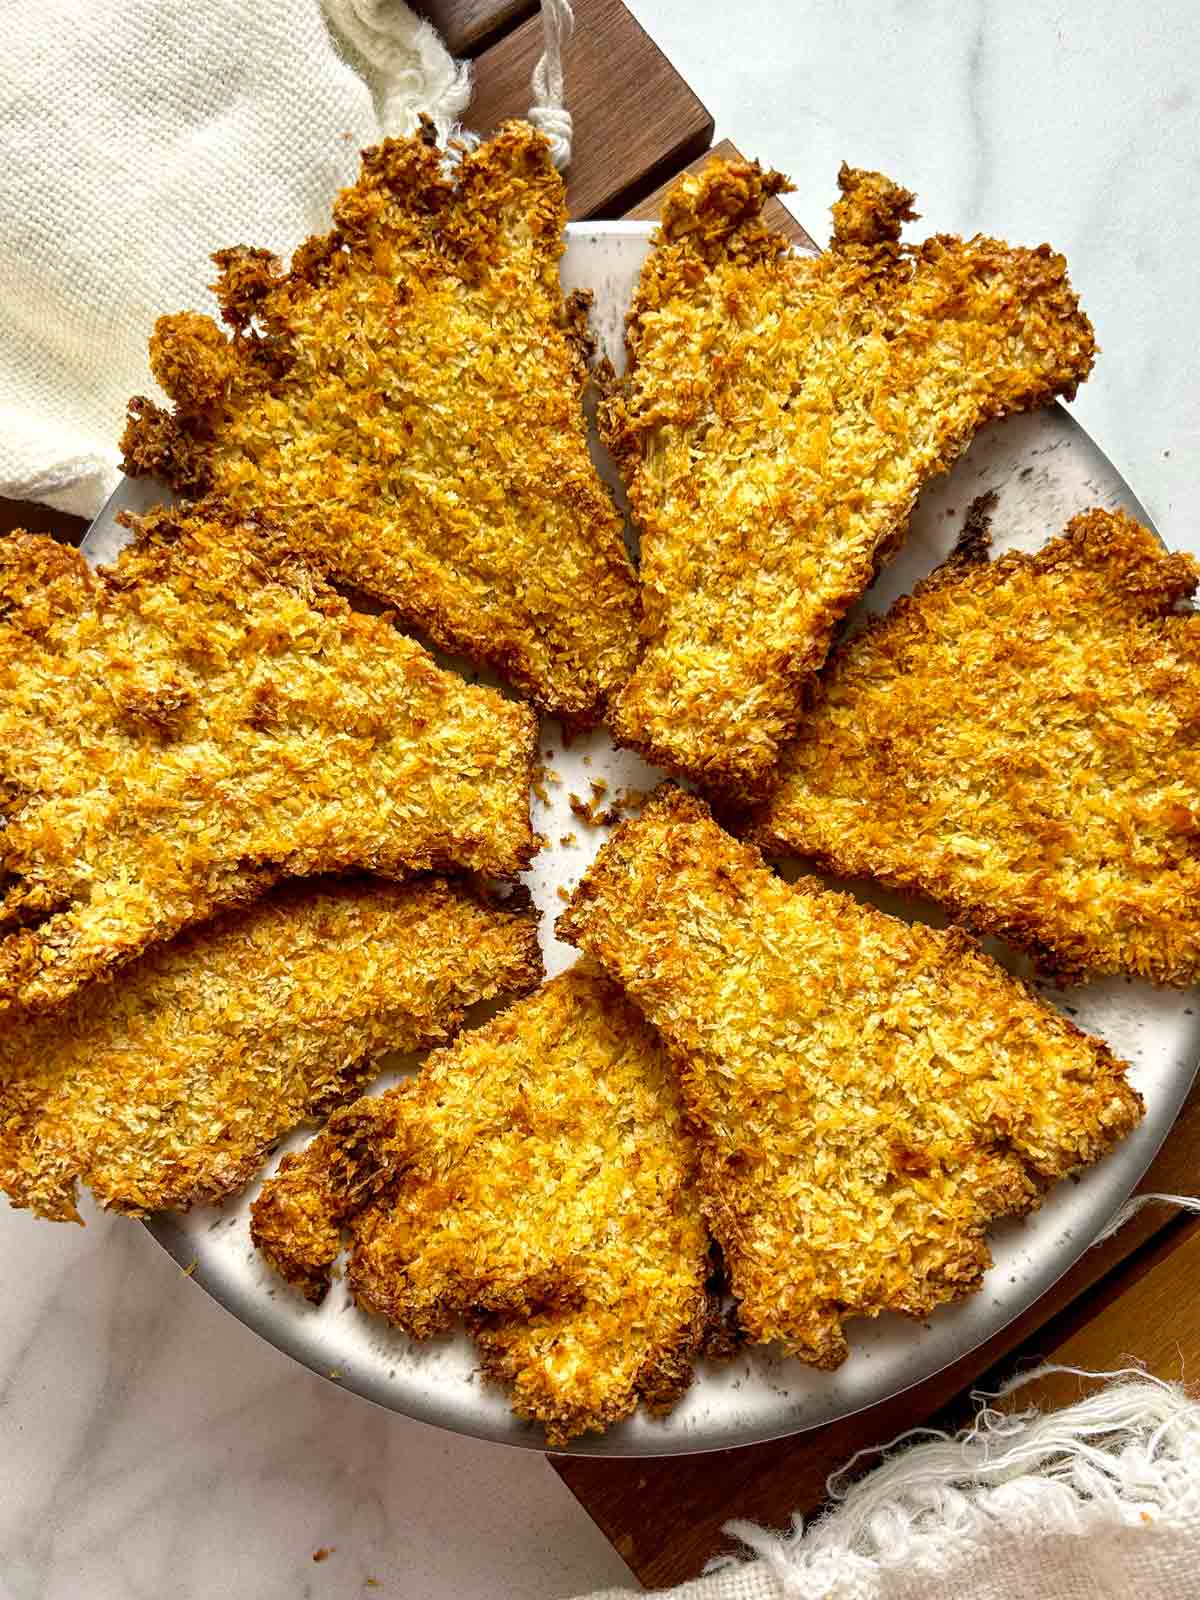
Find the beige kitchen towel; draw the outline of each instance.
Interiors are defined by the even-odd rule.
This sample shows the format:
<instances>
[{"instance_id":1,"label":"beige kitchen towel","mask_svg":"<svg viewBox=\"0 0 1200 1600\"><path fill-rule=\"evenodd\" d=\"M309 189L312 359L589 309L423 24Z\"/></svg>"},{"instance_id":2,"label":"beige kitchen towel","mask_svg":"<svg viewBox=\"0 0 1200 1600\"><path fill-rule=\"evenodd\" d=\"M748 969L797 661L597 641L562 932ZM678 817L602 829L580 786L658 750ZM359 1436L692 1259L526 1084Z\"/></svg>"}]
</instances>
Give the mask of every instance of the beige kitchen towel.
<instances>
[{"instance_id":1,"label":"beige kitchen towel","mask_svg":"<svg viewBox=\"0 0 1200 1600\"><path fill-rule=\"evenodd\" d=\"M1182 1388L1134 1372L1113 1375L1106 1388L1056 1413L981 1411L972 1427L954 1438L936 1437L889 1451L882 1465L852 1483L830 1480L833 1509L806 1529L799 1521L785 1536L734 1522L727 1531L743 1543L749 1555L669 1592L677 1600L985 1600L1194 1600L1200 1595L1200 1404ZM589 1600L630 1600L638 1590L607 1590Z\"/></svg>"},{"instance_id":2,"label":"beige kitchen towel","mask_svg":"<svg viewBox=\"0 0 1200 1600\"><path fill-rule=\"evenodd\" d=\"M217 248L249 242L287 256L309 233L326 230L331 199L358 171L358 151L386 134L410 133L424 110L445 137L469 101L469 72L452 60L434 30L395 0L205 0L0 0L0 219L0 495L40 500L81 515L94 515L117 481L118 443L130 394L158 395L145 359L147 338L160 312L184 309L214 312L209 255ZM562 108L561 46L572 21L566 0L548 0L543 20L548 49L534 76L532 117L547 133L560 164L569 153L570 119Z\"/></svg>"}]
</instances>

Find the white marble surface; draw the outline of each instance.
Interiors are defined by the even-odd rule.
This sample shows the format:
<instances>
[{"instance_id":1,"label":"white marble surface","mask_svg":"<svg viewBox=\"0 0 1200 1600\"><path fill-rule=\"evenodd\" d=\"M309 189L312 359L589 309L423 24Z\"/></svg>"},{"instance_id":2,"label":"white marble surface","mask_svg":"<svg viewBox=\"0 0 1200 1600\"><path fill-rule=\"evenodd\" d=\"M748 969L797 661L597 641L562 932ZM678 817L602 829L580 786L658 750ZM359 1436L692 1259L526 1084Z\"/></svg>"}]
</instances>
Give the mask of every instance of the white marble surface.
<instances>
[{"instance_id":1,"label":"white marble surface","mask_svg":"<svg viewBox=\"0 0 1200 1600\"><path fill-rule=\"evenodd\" d=\"M192 1283L141 1228L120 1219L90 1216L87 1229L38 1223L5 1210L0 1216L5 1288L0 1308L0 1594L8 1600L344 1600L378 1594L382 1599L543 1600L629 1579L628 1571L539 1454L459 1438L387 1413L297 1366L236 1322ZM311 1560L320 1547L335 1547L326 1561Z\"/></svg>"},{"instance_id":2,"label":"white marble surface","mask_svg":"<svg viewBox=\"0 0 1200 1600\"><path fill-rule=\"evenodd\" d=\"M379 1411L290 1364L207 1300L137 1227L102 1218L83 1230L40 1225L0 1209L0 1595L18 1600L97 1600L390 1595L422 1600L555 1596L625 1579L625 1570L540 1457L446 1436ZM826 0L632 0L636 14L716 115L718 133L793 175L795 212L821 237L840 159L883 168L918 191L925 228L1053 241L1065 253L1105 350L1075 409L1132 482L1170 542L1200 550L1193 510L1200 409L1193 348L1200 312L1196 191L1200 184L1200 12L1189 0L1134 6L1123 0L1055 5L1044 0L863 0L832 5ZM319 1566L310 1557L323 1544L337 1550Z\"/></svg>"}]
</instances>

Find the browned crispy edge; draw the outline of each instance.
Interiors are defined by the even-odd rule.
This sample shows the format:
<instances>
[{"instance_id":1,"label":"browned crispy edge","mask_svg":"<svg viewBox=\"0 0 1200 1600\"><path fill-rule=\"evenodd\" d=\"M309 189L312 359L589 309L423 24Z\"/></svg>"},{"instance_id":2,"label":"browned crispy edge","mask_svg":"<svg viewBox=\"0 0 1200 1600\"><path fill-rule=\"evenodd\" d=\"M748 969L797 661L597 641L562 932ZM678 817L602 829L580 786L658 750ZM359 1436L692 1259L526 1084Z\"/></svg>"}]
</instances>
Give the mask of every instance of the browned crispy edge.
<instances>
[{"instance_id":1,"label":"browned crispy edge","mask_svg":"<svg viewBox=\"0 0 1200 1600\"><path fill-rule=\"evenodd\" d=\"M793 250L789 240L762 221L761 211L771 198L795 188L784 175L754 162L714 160L704 169L695 199L686 189L688 174L677 181L664 201L661 224L651 240L654 247L682 239L711 266L737 237L738 260L745 265L774 261ZM834 225L833 247L847 259L869 263L875 276L890 273L905 256L918 256L925 246L901 244L903 223L918 220L914 194L879 172L851 167L843 160L837 178L840 197L832 206ZM652 310L657 302L658 259L652 253L644 266L626 322L627 369L624 378L617 379L610 365L600 371L602 402L598 414L598 429L626 484L642 458L636 432L628 427L622 403L637 364L638 330L648 302ZM785 663L779 675L795 692L795 709L779 742L782 750L802 723L808 697L847 609L867 591L905 542L912 508L879 532L866 580L827 614L809 650ZM722 813L763 799L776 775L777 761L751 775L720 752L701 770L678 763L669 752L613 723L615 741L678 779L698 784ZM949 471L966 446L938 463L921 485ZM1075 316L1089 337L1092 360L1096 349L1091 322L1076 300ZM1072 400L1079 383L1067 381L1051 393Z\"/></svg>"},{"instance_id":2,"label":"browned crispy edge","mask_svg":"<svg viewBox=\"0 0 1200 1600\"><path fill-rule=\"evenodd\" d=\"M461 192L441 178L442 156L431 120L421 115L419 134L410 139L388 139L362 152L362 169L356 182L342 191L334 210L335 225L327 234L310 236L295 252L287 272L269 250L243 246L217 250L211 257L220 274L213 286L242 359L259 363L267 372L285 373L288 356L284 343L277 336L258 334L251 325L266 294L289 284L297 293L318 288L335 273L345 249L352 249L372 217L364 198L370 191L386 190L399 197L434 186L444 189L444 199L457 200ZM211 486L210 445L201 408L207 394L199 393L195 410L180 406L170 412L145 395L131 398L120 443L123 470L130 476L154 476L187 497L205 497ZM486 625L469 636L449 627L438 608L415 599L404 606L404 619L440 648L490 668L517 686L542 713L562 719L567 732L585 732L603 721L614 684L586 705L570 709L548 702L508 649L495 643ZM560 327L574 360L578 402L581 409L596 346L589 319L593 292L580 289L564 296ZM523 120L511 119L500 126L485 147L499 152L506 146L522 146L553 174L547 138ZM564 188L559 190L560 234L567 219ZM641 612L636 582L633 590L634 626ZM597 474L598 489L611 498L611 490ZM203 329L196 336L203 345L211 336Z\"/></svg>"},{"instance_id":3,"label":"browned crispy edge","mask_svg":"<svg viewBox=\"0 0 1200 1600\"><path fill-rule=\"evenodd\" d=\"M631 832L636 834L647 815L665 814L673 823L715 821L705 800L665 783L657 789L639 818L628 819L616 828L581 881L554 927L558 937L590 954L619 983L606 952L585 938L589 904L600 898L609 883L619 888L625 875L623 861ZM1144 1116L1145 1098L1127 1082L1127 1065L1101 1037L1087 1032L1048 1003L1027 980L1010 973L989 955L966 928L954 925L942 931L920 922L918 926L941 942L947 962L973 957L1060 1024L1069 1036L1084 1045L1097 1065L1115 1069ZM709 1168L724 1172L725 1165L717 1143L706 1126L688 1117L699 1154L704 1214L710 1226L719 1226L723 1208L719 1183L710 1182ZM898 920L846 893L829 888L817 878L798 878L793 886L800 892L854 905L869 918ZM744 1338L734 1310L733 1323L712 1324L709 1339L714 1359L729 1359ZM942 1305L955 1303L978 1291L978 1282L964 1282L955 1293L929 1298L929 1302L894 1308L911 1319L922 1320ZM1047 1177L1027 1168L1027 1176L1037 1192L1024 1211L998 1213L992 1221L1033 1211L1062 1178ZM693 1069L689 1051L660 1035L665 1052L683 1079ZM754 844L743 840L730 840L744 852L748 865L771 870ZM833 1359L807 1362L821 1370L835 1370L848 1358L849 1350Z\"/></svg>"},{"instance_id":4,"label":"browned crispy edge","mask_svg":"<svg viewBox=\"0 0 1200 1600\"><path fill-rule=\"evenodd\" d=\"M845 847L841 850L804 852L801 857L818 871L842 878L867 877L901 893L916 894L934 902L953 915L955 922L978 937L997 936L1027 953L1038 974L1062 988L1127 970L1056 943L1047 922L1036 915L1015 919L973 900L953 883L939 881L935 889L923 876L888 869L867 855ZM948 556L885 613L871 617L836 649L829 663L909 612L914 601L936 589L952 587L987 569L988 580L999 583L1007 572L1020 567L1048 571L1073 544L1073 534L1085 532L1096 512L1083 512L1072 519L1065 532L1032 554L1014 550L990 561L990 520L997 498L991 490L970 504L959 538ZM759 796L741 794L720 814L723 825L767 856L793 858L801 854L792 843L755 820L753 804ZM1164 558L1162 614L1200 588L1200 565L1184 553ZM1191 987L1200 975L1200 954L1192 962L1152 968L1145 963L1132 969L1135 975L1168 987Z\"/></svg>"},{"instance_id":5,"label":"browned crispy edge","mask_svg":"<svg viewBox=\"0 0 1200 1600\"><path fill-rule=\"evenodd\" d=\"M356 609L324 576L310 558L290 545L285 529L266 516L238 514L218 496L209 496L201 501L173 506L157 506L140 516L126 512L118 513L117 521L132 532L134 545L143 552L162 549L164 568L173 564L166 552L185 533L188 520L208 521L229 530L243 529L251 538L239 542L239 553L245 558L250 578L272 579L298 593L312 609L333 620L347 623L352 620L373 630L393 630L394 613L373 614ZM514 742L514 755L523 769L523 784L527 797L532 790L538 758L539 726L536 712L500 690L473 683L451 668L439 667L467 689L485 689L525 713L526 731L523 755ZM452 851L433 847L427 857L413 863L411 874L433 871L462 878L464 866ZM495 871L495 877L508 883L529 867L539 848L530 823L528 842L516 850L512 872ZM123 577L120 555L114 565L97 567L95 575L105 586L118 591L137 581ZM287 868L256 864L255 871L272 872L271 883L287 873Z\"/></svg>"},{"instance_id":6,"label":"browned crispy edge","mask_svg":"<svg viewBox=\"0 0 1200 1600\"><path fill-rule=\"evenodd\" d=\"M513 1389L518 1369L509 1361L503 1348L489 1340L489 1330L505 1321L504 1315L477 1314L466 1317L467 1326L477 1345L481 1375L487 1380L504 1388L517 1414L544 1427L549 1449L560 1449L581 1432L602 1431L629 1418L641 1402L653 1416L666 1416L680 1401L695 1381L695 1361L706 1358L715 1360L730 1359L734 1351L720 1297L709 1283L697 1298L691 1319L673 1338L648 1353L631 1386L632 1406L613 1396L607 1404L594 1411L573 1413L566 1417L547 1406L519 1407Z\"/></svg>"}]
</instances>

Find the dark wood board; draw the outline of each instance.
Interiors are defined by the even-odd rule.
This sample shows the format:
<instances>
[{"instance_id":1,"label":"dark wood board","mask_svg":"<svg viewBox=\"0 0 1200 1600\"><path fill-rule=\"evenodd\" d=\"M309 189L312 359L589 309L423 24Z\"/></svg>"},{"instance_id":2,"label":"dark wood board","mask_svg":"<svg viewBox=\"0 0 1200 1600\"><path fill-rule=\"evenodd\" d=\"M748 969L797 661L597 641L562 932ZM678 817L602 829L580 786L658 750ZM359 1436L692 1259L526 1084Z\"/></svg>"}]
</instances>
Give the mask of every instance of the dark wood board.
<instances>
[{"instance_id":1,"label":"dark wood board","mask_svg":"<svg viewBox=\"0 0 1200 1600\"><path fill-rule=\"evenodd\" d=\"M820 248L788 207L779 198L772 198L763 209L763 219L772 230L782 233L791 240L798 250L815 254ZM681 174L677 173L625 214L628 219L657 220L667 192ZM702 171L709 161L717 157L731 161L746 160L741 151L728 139L719 142L703 155L690 162L685 170L694 173Z\"/></svg>"},{"instance_id":2,"label":"dark wood board","mask_svg":"<svg viewBox=\"0 0 1200 1600\"><path fill-rule=\"evenodd\" d=\"M619 0L576 0L576 32L565 57L566 98L574 123L573 158L566 176L569 209L573 218L618 217L710 146L713 130L711 115ZM470 128L485 135L506 119L526 115L531 101L530 77L542 50L541 20L536 15L485 51L477 60L475 93L465 121Z\"/></svg>"},{"instance_id":3,"label":"dark wood board","mask_svg":"<svg viewBox=\"0 0 1200 1600\"><path fill-rule=\"evenodd\" d=\"M1192 1381L1200 1363L1200 1315L1192 1311L1200 1275L1200 1221L1178 1218L1138 1252L1091 1295L1066 1310L1047 1330L1038 1352L1046 1364L1077 1367L1094 1372L1119 1370L1135 1360L1153 1375L1168 1381ZM1039 1378L1002 1402L1010 1408L1034 1405L1046 1411L1073 1403L1096 1386L1076 1376L1060 1373Z\"/></svg>"},{"instance_id":4,"label":"dark wood board","mask_svg":"<svg viewBox=\"0 0 1200 1600\"><path fill-rule=\"evenodd\" d=\"M413 0L413 10L430 21L441 36L451 54L459 58L476 56L507 32L538 11L538 0Z\"/></svg>"},{"instance_id":5,"label":"dark wood board","mask_svg":"<svg viewBox=\"0 0 1200 1600\"><path fill-rule=\"evenodd\" d=\"M0 536L19 527L29 532L48 533L66 543L79 545L89 526L89 521L53 509L37 502L0 498Z\"/></svg>"},{"instance_id":6,"label":"dark wood board","mask_svg":"<svg viewBox=\"0 0 1200 1600\"><path fill-rule=\"evenodd\" d=\"M793 1512L809 1515L824 1501L826 1479L857 1451L880 1445L909 1428L925 1424L997 1363L1036 1362L1048 1355L1055 1317L1071 1312L1073 1329L1112 1315L1110 1302L1121 1294L1119 1277L1108 1294L1104 1282L1154 1237L1161 1237L1165 1252L1189 1238L1197 1225L1183 1224L1171 1210L1154 1206L1142 1212L1114 1238L1086 1253L1037 1303L983 1345L937 1375L886 1402L824 1428L773 1443L694 1457L633 1460L547 1458L644 1585L663 1588L697 1576L710 1558L731 1548L721 1528L736 1517L785 1529ZM1146 1191L1193 1193L1200 1164L1200 1090L1196 1088L1140 1188ZM1191 1295L1176 1298L1163 1339L1200 1339L1200 1306ZM1136 1314L1121 1319L1128 1348L1138 1348Z\"/></svg>"}]
</instances>

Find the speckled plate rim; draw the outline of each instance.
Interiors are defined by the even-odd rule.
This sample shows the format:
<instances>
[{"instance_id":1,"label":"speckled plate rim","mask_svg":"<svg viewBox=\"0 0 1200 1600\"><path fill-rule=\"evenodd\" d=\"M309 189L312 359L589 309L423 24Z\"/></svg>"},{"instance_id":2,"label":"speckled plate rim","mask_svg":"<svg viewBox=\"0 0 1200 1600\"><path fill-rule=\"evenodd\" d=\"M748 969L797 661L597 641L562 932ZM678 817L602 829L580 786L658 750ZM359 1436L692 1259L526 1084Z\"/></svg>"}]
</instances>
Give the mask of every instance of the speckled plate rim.
<instances>
[{"instance_id":1,"label":"speckled plate rim","mask_svg":"<svg viewBox=\"0 0 1200 1600\"><path fill-rule=\"evenodd\" d=\"M767 1351L749 1351L728 1367L702 1364L691 1392L671 1416L659 1422L640 1414L602 1435L579 1438L561 1455L643 1457L701 1453L790 1436L828 1424L903 1393L975 1350L1023 1313L1072 1267L1142 1177L1175 1121L1200 1063L1200 1026L1185 996L1138 987L1132 1000L1113 982L1050 998L1109 1037L1124 1055L1142 1056L1141 1041L1158 1041L1156 1063L1145 1082L1147 1116L1137 1131L1098 1167L1053 1191L1042 1210L1024 1224L1003 1223L991 1234L996 1262L980 1293L919 1325L890 1317L850 1324L853 1355L837 1374L819 1374ZM389 1410L478 1438L544 1451L542 1432L512 1416L503 1393L475 1381L473 1352L464 1334L420 1348L350 1305L343 1285L316 1312L272 1279L241 1235L257 1185L225 1206L148 1219L147 1231L201 1287L249 1328L308 1369ZM1151 520L1120 474L1061 406L1029 418L1018 418L986 432L946 478L924 491L903 553L872 590L868 608L881 609L933 563L946 543L940 525L960 509L948 503L994 485L998 461L1028 449L1028 461L1051 460L1046 482L1031 485L1034 498L1076 493L1070 509L1096 502L1124 506L1151 528ZM645 223L571 224L562 278L568 287L595 286L599 342L619 362L624 305L652 229ZM143 509L162 495L153 484L124 480L95 521L83 548L107 558L119 509ZM598 734L574 745L575 759L594 758L589 776L612 773L615 782L645 780L649 770ZM1046 503L1010 541L1032 547L1057 531L1056 508ZM551 921L560 874L535 863L531 888ZM1082 490L1063 489L1062 454L1083 463ZM574 957L547 934L547 969L558 970ZM1001 497L1017 477L1036 479L1046 463L1002 474ZM280 1145L277 1157L310 1137L306 1129ZM546 832L563 820L552 807L538 824ZM904 902L873 895L903 913Z\"/></svg>"}]
</instances>

